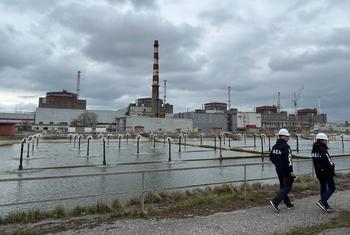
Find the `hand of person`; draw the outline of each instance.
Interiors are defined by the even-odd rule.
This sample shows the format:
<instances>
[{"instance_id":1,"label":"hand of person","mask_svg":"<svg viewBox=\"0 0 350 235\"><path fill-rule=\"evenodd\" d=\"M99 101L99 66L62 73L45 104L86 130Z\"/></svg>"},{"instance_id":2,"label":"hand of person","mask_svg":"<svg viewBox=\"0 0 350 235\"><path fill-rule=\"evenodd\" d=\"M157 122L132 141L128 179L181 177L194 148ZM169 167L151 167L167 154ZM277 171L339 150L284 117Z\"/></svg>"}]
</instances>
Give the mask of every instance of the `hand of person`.
<instances>
[{"instance_id":1,"label":"hand of person","mask_svg":"<svg viewBox=\"0 0 350 235\"><path fill-rule=\"evenodd\" d=\"M294 178L296 177L293 171L292 173L291 171L290 176Z\"/></svg>"}]
</instances>

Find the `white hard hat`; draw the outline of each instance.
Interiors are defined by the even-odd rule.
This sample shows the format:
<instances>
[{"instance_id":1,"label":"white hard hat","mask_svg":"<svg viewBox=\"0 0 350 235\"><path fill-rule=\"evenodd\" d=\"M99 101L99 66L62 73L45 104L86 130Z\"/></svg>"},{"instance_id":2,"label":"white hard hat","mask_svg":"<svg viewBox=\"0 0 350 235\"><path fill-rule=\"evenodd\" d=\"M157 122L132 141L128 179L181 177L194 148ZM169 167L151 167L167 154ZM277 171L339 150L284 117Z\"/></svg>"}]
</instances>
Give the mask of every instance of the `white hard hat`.
<instances>
[{"instance_id":1,"label":"white hard hat","mask_svg":"<svg viewBox=\"0 0 350 235\"><path fill-rule=\"evenodd\" d=\"M316 140L327 140L328 142L328 136L324 133L318 133L316 136Z\"/></svg>"},{"instance_id":2,"label":"white hard hat","mask_svg":"<svg viewBox=\"0 0 350 235\"><path fill-rule=\"evenodd\" d=\"M281 136L290 136L290 135L287 129L282 128L282 129L279 130L278 135Z\"/></svg>"}]
</instances>

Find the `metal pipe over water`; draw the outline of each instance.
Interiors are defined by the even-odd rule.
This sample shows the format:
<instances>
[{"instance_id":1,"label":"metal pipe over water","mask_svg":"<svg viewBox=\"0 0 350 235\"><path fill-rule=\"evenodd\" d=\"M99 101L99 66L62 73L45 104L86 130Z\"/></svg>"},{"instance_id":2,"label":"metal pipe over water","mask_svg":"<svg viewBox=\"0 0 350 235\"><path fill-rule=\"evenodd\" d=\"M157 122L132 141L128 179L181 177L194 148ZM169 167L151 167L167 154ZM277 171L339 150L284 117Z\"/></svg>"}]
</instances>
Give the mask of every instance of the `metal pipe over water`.
<instances>
[{"instance_id":1,"label":"metal pipe over water","mask_svg":"<svg viewBox=\"0 0 350 235\"><path fill-rule=\"evenodd\" d=\"M139 154L139 141L141 137L141 135L137 135L136 139L137 141L137 154Z\"/></svg>"},{"instance_id":2,"label":"metal pipe over water","mask_svg":"<svg viewBox=\"0 0 350 235\"><path fill-rule=\"evenodd\" d=\"M93 138L90 134L87 138L87 156L89 156L89 151L90 143L90 139L94 139Z\"/></svg>"},{"instance_id":3,"label":"metal pipe over water","mask_svg":"<svg viewBox=\"0 0 350 235\"><path fill-rule=\"evenodd\" d=\"M24 145L27 141L27 138L23 138L21 142L21 147L20 158L20 162L18 170L23 170L23 163L22 165L23 161L23 153Z\"/></svg>"},{"instance_id":4,"label":"metal pipe over water","mask_svg":"<svg viewBox=\"0 0 350 235\"><path fill-rule=\"evenodd\" d=\"M104 137L102 137L103 145L103 163L104 167L106 164L105 149L105 144L106 140L105 142L106 138Z\"/></svg>"},{"instance_id":5,"label":"metal pipe over water","mask_svg":"<svg viewBox=\"0 0 350 235\"><path fill-rule=\"evenodd\" d=\"M167 137L167 139L169 146L169 153L168 160L170 163L172 159L171 158L171 144L173 140L171 139L173 138Z\"/></svg>"}]
</instances>

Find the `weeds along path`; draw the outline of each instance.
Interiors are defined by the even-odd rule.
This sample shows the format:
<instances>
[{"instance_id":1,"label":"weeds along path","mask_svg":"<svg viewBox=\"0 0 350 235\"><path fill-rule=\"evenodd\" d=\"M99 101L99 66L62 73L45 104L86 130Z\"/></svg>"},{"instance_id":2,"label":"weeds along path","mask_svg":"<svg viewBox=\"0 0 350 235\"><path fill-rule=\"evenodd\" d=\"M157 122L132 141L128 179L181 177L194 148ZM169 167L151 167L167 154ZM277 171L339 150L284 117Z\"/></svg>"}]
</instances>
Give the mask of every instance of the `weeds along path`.
<instances>
[{"instance_id":1,"label":"weeds along path","mask_svg":"<svg viewBox=\"0 0 350 235\"><path fill-rule=\"evenodd\" d=\"M275 232L285 232L294 227L315 225L324 223L335 217L340 211L345 210L350 211L350 190L335 193L329 202L337 212L331 213L324 213L314 204L318 200L319 196L311 196L306 198L295 200L295 208L291 210L287 210L283 205L280 205L281 213L275 213L269 205L256 207L229 212L221 213L217 213L209 216L188 218L184 219L124 219L115 221L111 223L105 223L93 228L86 228L79 230L72 230L59 233L63 235L74 234L141 234L145 235L152 234L271 234Z\"/></svg>"}]
</instances>

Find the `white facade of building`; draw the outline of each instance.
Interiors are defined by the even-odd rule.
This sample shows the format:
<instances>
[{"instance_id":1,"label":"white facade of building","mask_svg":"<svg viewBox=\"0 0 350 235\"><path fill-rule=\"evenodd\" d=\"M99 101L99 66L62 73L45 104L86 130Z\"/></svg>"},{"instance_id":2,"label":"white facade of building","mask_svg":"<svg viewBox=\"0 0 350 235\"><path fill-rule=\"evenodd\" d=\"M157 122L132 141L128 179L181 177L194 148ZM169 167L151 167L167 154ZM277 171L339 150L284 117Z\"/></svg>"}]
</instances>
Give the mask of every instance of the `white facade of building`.
<instances>
[{"instance_id":1,"label":"white facade of building","mask_svg":"<svg viewBox=\"0 0 350 235\"><path fill-rule=\"evenodd\" d=\"M241 129L250 128L261 128L261 115L260 113L250 112L238 112L237 115L237 128Z\"/></svg>"},{"instance_id":2,"label":"white facade of building","mask_svg":"<svg viewBox=\"0 0 350 235\"><path fill-rule=\"evenodd\" d=\"M64 125L68 125L81 114L85 112L85 110L75 109L66 109L46 108L37 108L36 111L35 120L35 124L46 125L60 125L58 124Z\"/></svg>"},{"instance_id":3,"label":"white facade of building","mask_svg":"<svg viewBox=\"0 0 350 235\"><path fill-rule=\"evenodd\" d=\"M68 125L81 114L85 112L91 112L96 113L98 119L98 123L115 123L115 122L117 115L117 111L101 110L89 110L69 109L65 109L45 108L37 108L35 118L35 124L56 124L54 125L61 124L68 124Z\"/></svg>"},{"instance_id":4,"label":"white facade of building","mask_svg":"<svg viewBox=\"0 0 350 235\"><path fill-rule=\"evenodd\" d=\"M122 114L118 111L102 110L91 110L69 109L43 108L37 108L35 116L35 123L31 129L40 131L44 130L55 131L68 131L68 127L72 121L80 115L85 112L92 112L97 114L98 123L103 125L106 124L115 124L117 116Z\"/></svg>"},{"instance_id":5,"label":"white facade of building","mask_svg":"<svg viewBox=\"0 0 350 235\"><path fill-rule=\"evenodd\" d=\"M90 127L84 127L83 130L84 133L89 134L94 132L99 133L106 133L107 131L107 129L106 128L102 128L98 127L94 129ZM76 127L68 127L68 133L74 133L78 132Z\"/></svg>"},{"instance_id":6,"label":"white facade of building","mask_svg":"<svg viewBox=\"0 0 350 235\"><path fill-rule=\"evenodd\" d=\"M135 131L135 127L142 126L146 132L155 131L160 131L175 132L177 129L181 129L181 131L192 131L193 127L193 123L192 119L185 119L163 118L141 117L137 116L128 116L117 119L117 130L122 131L126 131L131 132Z\"/></svg>"}]
</instances>

